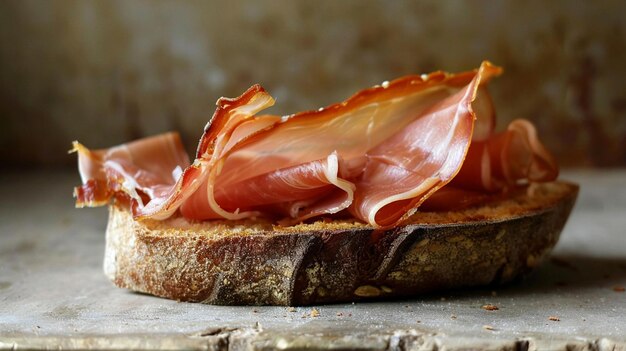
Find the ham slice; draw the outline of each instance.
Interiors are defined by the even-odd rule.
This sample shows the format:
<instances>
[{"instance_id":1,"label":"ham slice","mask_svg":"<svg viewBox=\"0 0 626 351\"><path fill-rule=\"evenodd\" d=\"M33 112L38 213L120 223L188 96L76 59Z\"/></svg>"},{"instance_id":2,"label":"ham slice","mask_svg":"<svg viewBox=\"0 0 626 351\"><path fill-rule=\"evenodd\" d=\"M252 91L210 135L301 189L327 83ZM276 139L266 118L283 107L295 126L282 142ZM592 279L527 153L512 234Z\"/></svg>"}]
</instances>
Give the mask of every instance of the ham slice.
<instances>
[{"instance_id":1,"label":"ham slice","mask_svg":"<svg viewBox=\"0 0 626 351\"><path fill-rule=\"evenodd\" d=\"M454 75L440 72L419 76L407 76L360 92L343 102L318 110L286 116L261 115L257 114L274 103L273 98L257 84L236 99L218 99L216 111L205 129L192 164L187 159L178 136L170 133L105 150L91 151L75 142L83 185L76 188L77 204L89 206L106 204L111 197L121 193L130 198L131 208L136 219L165 219L178 211L186 218L200 220L223 218L238 219L259 216L272 216L297 222L312 217L349 211L353 216L376 227L388 227L404 222L431 195L447 185L473 192L495 191L522 181L544 181L556 178L556 167L553 159L537 139L535 130L528 121L515 121L505 133L494 134L495 112L485 84L502 70L485 61L477 70Z\"/></svg>"},{"instance_id":2,"label":"ham slice","mask_svg":"<svg viewBox=\"0 0 626 351\"><path fill-rule=\"evenodd\" d=\"M495 192L499 191L512 184L523 184L530 181L541 182L554 180L559 175L555 160L538 139L535 127L528 120L518 119L510 123L506 131L495 134L483 141L472 142L462 168L450 185L468 190Z\"/></svg>"},{"instance_id":3,"label":"ham slice","mask_svg":"<svg viewBox=\"0 0 626 351\"><path fill-rule=\"evenodd\" d=\"M102 150L89 150L78 142L74 142L72 152L78 152L78 165L83 185L75 188L75 195L78 207L106 205L116 192L122 192L132 197L142 206L145 199L153 199L161 197L168 193L179 177L182 170L190 165L189 159L177 133L167 133Z\"/></svg>"}]
</instances>

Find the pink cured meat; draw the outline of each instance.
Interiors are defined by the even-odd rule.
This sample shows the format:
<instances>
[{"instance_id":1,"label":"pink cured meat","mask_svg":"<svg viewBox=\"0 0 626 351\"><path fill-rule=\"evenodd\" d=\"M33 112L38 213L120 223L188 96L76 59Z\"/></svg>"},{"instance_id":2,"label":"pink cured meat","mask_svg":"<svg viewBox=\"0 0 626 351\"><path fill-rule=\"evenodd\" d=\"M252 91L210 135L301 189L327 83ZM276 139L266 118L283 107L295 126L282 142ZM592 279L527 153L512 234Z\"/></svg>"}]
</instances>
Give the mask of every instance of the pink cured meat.
<instances>
[{"instance_id":1,"label":"pink cured meat","mask_svg":"<svg viewBox=\"0 0 626 351\"><path fill-rule=\"evenodd\" d=\"M236 99L218 99L217 109L200 140L195 160L190 165L178 136L170 133L106 150L91 151L76 142L83 185L76 188L77 205L103 205L119 192L129 197L135 218L166 219L177 211L187 218L201 220L224 218L237 219L261 216L283 217L294 223L312 217L346 211L375 227L389 227L403 222L429 197L450 182L456 187L485 191L499 189L522 180L543 181L556 177L554 160L539 142L533 127L526 121L512 123L505 137L494 133L495 119L493 107L486 88L487 82L502 71L485 61L479 69L454 75L440 72L419 76L407 76L360 92L343 102L318 110L286 116L258 115L260 111L272 105L274 100L257 84ZM505 156L483 156L490 145L504 142L508 147ZM124 147L134 150L121 157L113 150ZM498 167L476 166L485 162ZM159 157L167 149L168 157Z\"/></svg>"}]
</instances>

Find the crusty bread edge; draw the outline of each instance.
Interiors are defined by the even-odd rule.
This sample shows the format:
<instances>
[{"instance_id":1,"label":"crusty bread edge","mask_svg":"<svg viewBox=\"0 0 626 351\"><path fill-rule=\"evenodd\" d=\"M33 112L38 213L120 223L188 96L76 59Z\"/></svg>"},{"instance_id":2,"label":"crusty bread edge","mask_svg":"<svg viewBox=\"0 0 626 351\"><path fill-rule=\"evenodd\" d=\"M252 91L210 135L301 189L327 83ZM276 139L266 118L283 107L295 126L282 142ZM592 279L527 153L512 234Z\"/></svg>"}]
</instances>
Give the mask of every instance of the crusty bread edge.
<instances>
[{"instance_id":1,"label":"crusty bread edge","mask_svg":"<svg viewBox=\"0 0 626 351\"><path fill-rule=\"evenodd\" d=\"M468 221L445 223L439 220L423 223L417 222L382 232L363 225L350 227L315 225L301 226L296 230L261 230L252 233L210 236L193 230L180 230L165 234L164 230L133 220L128 210L116 205L110 207L106 238L104 269L106 275L119 287L172 299L227 305L300 305L407 296L440 290L507 282L536 268L554 246L575 202L579 186L564 182L542 184L535 190L543 194L534 201L528 201L529 194L518 194L520 207L505 215L477 219L475 214L485 210L468 212Z\"/></svg>"}]
</instances>

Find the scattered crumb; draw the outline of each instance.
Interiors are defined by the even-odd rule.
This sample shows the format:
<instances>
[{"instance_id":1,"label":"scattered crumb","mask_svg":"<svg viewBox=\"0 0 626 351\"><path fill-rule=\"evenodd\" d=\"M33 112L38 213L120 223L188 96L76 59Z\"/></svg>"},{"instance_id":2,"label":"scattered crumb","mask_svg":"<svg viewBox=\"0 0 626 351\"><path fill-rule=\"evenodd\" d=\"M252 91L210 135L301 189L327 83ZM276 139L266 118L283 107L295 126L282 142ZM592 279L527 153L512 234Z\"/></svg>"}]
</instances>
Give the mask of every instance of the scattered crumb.
<instances>
[{"instance_id":1,"label":"scattered crumb","mask_svg":"<svg viewBox=\"0 0 626 351\"><path fill-rule=\"evenodd\" d=\"M450 318L454 320L458 319L457 318L457 316L455 315L451 315Z\"/></svg>"},{"instance_id":2,"label":"scattered crumb","mask_svg":"<svg viewBox=\"0 0 626 351\"><path fill-rule=\"evenodd\" d=\"M483 329L490 331L494 331L496 329L493 326L489 325L485 325L484 324Z\"/></svg>"},{"instance_id":3,"label":"scattered crumb","mask_svg":"<svg viewBox=\"0 0 626 351\"><path fill-rule=\"evenodd\" d=\"M417 320L418 325L420 323L422 322L419 320Z\"/></svg>"},{"instance_id":4,"label":"scattered crumb","mask_svg":"<svg viewBox=\"0 0 626 351\"><path fill-rule=\"evenodd\" d=\"M560 321L560 318L556 316L550 316L547 318L551 321Z\"/></svg>"},{"instance_id":5,"label":"scattered crumb","mask_svg":"<svg viewBox=\"0 0 626 351\"><path fill-rule=\"evenodd\" d=\"M311 317L318 317L320 316L320 312L315 308L313 308L310 313Z\"/></svg>"},{"instance_id":6,"label":"scattered crumb","mask_svg":"<svg viewBox=\"0 0 626 351\"><path fill-rule=\"evenodd\" d=\"M338 312L335 314L339 317L343 316L343 313L342 312Z\"/></svg>"},{"instance_id":7,"label":"scattered crumb","mask_svg":"<svg viewBox=\"0 0 626 351\"><path fill-rule=\"evenodd\" d=\"M623 286L614 286L613 289L615 292L625 292L626 290L626 288Z\"/></svg>"},{"instance_id":8,"label":"scattered crumb","mask_svg":"<svg viewBox=\"0 0 626 351\"><path fill-rule=\"evenodd\" d=\"M294 307L288 307L287 311L290 312L296 312L296 308Z\"/></svg>"},{"instance_id":9,"label":"scattered crumb","mask_svg":"<svg viewBox=\"0 0 626 351\"><path fill-rule=\"evenodd\" d=\"M36 327L37 329L41 329L41 326L37 325Z\"/></svg>"},{"instance_id":10,"label":"scattered crumb","mask_svg":"<svg viewBox=\"0 0 626 351\"><path fill-rule=\"evenodd\" d=\"M486 304L482 306L482 309L489 311L495 311L499 310L499 307L495 305L491 304Z\"/></svg>"},{"instance_id":11,"label":"scattered crumb","mask_svg":"<svg viewBox=\"0 0 626 351\"><path fill-rule=\"evenodd\" d=\"M403 306L406 308L409 308L409 306L407 305Z\"/></svg>"},{"instance_id":12,"label":"scattered crumb","mask_svg":"<svg viewBox=\"0 0 626 351\"><path fill-rule=\"evenodd\" d=\"M348 317L352 317L352 313L350 313L349 312Z\"/></svg>"},{"instance_id":13,"label":"scattered crumb","mask_svg":"<svg viewBox=\"0 0 626 351\"><path fill-rule=\"evenodd\" d=\"M497 293L494 289L494 291L491 291L491 296L495 297L496 295L497 297Z\"/></svg>"},{"instance_id":14,"label":"scattered crumb","mask_svg":"<svg viewBox=\"0 0 626 351\"><path fill-rule=\"evenodd\" d=\"M259 310L255 309L254 308L253 313L258 313L258 311Z\"/></svg>"}]
</instances>

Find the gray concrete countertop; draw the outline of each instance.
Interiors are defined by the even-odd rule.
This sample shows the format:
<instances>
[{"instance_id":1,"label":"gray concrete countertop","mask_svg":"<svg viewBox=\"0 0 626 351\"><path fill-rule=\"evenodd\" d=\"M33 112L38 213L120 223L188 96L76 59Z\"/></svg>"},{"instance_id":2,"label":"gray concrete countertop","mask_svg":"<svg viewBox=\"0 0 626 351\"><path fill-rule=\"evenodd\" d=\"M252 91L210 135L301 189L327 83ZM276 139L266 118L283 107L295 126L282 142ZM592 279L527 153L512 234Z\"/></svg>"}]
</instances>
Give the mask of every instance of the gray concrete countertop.
<instances>
[{"instance_id":1,"label":"gray concrete countertop","mask_svg":"<svg viewBox=\"0 0 626 351\"><path fill-rule=\"evenodd\" d=\"M566 172L562 178L579 182L582 188L577 205L550 260L528 279L506 286L450 292L404 300L372 303L342 304L292 308L278 307L227 307L178 302L130 292L113 286L102 273L106 212L105 208L77 210L73 208L72 186L79 181L77 174L65 172L39 173L4 173L0 177L0 349L22 348L193 349L364 349L371 350L398 349L428 350L445 349L477 349L626 350L626 240L626 170ZM497 311L483 310L485 303L499 306ZM318 317L310 316L313 308L320 312Z\"/></svg>"}]
</instances>

